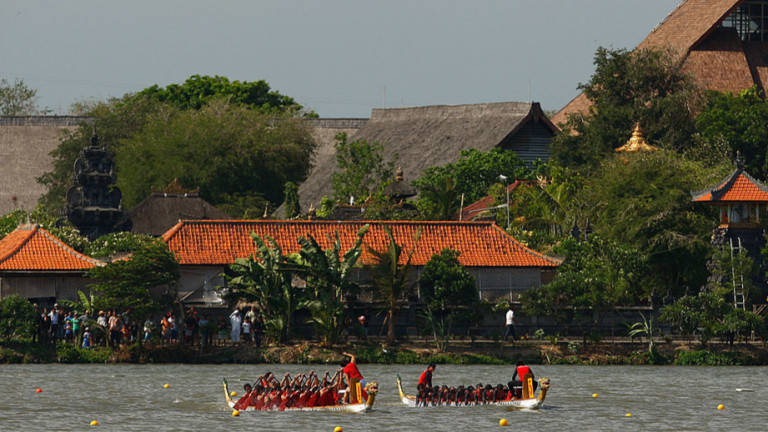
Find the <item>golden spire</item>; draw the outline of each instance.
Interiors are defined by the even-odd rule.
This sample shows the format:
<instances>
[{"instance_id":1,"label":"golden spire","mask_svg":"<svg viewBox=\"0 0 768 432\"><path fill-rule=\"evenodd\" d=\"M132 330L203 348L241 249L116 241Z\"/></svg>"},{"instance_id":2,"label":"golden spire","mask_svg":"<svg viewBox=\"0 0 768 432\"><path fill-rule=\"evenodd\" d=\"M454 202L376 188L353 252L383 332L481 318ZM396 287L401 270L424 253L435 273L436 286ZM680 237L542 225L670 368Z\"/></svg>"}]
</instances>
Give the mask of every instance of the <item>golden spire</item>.
<instances>
[{"instance_id":1,"label":"golden spire","mask_svg":"<svg viewBox=\"0 0 768 432\"><path fill-rule=\"evenodd\" d=\"M625 145L615 149L616 152L629 152L627 153L641 152L658 151L658 148L647 143L645 139L641 128L638 121L635 126L632 136Z\"/></svg>"}]
</instances>

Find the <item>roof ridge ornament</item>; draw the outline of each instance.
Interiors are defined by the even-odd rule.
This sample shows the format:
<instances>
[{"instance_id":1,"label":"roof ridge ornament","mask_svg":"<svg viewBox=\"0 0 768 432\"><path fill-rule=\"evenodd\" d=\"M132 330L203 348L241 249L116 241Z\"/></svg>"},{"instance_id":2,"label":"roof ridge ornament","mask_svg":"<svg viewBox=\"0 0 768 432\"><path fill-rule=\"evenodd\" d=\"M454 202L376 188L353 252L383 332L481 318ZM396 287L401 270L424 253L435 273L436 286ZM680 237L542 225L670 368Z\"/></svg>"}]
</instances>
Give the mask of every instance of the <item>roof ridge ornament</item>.
<instances>
[{"instance_id":1,"label":"roof ridge ornament","mask_svg":"<svg viewBox=\"0 0 768 432\"><path fill-rule=\"evenodd\" d=\"M651 145L646 141L641 127L639 122L636 122L631 138L622 146L615 149L615 152L633 153L638 152L649 152L658 151L659 148Z\"/></svg>"},{"instance_id":2,"label":"roof ridge ornament","mask_svg":"<svg viewBox=\"0 0 768 432\"><path fill-rule=\"evenodd\" d=\"M744 165L744 160L740 150L736 150L736 157L734 161L737 170L742 171L743 171Z\"/></svg>"}]
</instances>

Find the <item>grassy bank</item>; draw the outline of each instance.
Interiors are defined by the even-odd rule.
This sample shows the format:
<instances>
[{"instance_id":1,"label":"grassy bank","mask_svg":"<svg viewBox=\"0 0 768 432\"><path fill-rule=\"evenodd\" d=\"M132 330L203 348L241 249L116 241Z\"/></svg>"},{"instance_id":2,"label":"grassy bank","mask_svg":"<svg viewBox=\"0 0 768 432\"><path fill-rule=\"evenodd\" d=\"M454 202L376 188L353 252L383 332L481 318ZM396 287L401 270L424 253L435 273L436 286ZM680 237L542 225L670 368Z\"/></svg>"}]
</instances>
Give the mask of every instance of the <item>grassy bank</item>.
<instances>
[{"instance_id":1,"label":"grassy bank","mask_svg":"<svg viewBox=\"0 0 768 432\"><path fill-rule=\"evenodd\" d=\"M437 353L431 346L417 343L403 343L393 346L372 343L356 344L327 348L308 342L299 343L289 346L273 346L260 348L250 345L230 345L201 347L144 345L140 350L136 344L118 349L99 347L88 350L79 349L69 344L41 345L25 342L16 342L0 345L0 364L23 363L189 363L193 364L258 363L289 364L336 364L341 358L341 350L354 352L359 363L388 364L479 364L496 365L513 364L519 360L532 364L609 365L768 365L768 348L760 344L714 344L704 349L697 345L683 342L659 344L656 355L650 355L640 343L603 343L584 346L576 342L549 343L538 341L517 342L513 345L488 342L456 342L448 353Z\"/></svg>"}]
</instances>

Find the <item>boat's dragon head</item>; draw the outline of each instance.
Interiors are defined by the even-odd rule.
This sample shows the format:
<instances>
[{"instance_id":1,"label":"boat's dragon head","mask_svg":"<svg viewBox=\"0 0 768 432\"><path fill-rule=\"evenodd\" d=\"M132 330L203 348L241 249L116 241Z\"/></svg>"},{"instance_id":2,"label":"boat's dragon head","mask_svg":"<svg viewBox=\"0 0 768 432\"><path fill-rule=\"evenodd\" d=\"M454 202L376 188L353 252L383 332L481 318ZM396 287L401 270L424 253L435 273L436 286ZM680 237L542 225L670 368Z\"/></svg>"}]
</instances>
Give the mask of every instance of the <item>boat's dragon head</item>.
<instances>
[{"instance_id":1,"label":"boat's dragon head","mask_svg":"<svg viewBox=\"0 0 768 432\"><path fill-rule=\"evenodd\" d=\"M374 381L371 382L366 384L365 391L370 395L378 393L378 383Z\"/></svg>"},{"instance_id":2,"label":"boat's dragon head","mask_svg":"<svg viewBox=\"0 0 768 432\"><path fill-rule=\"evenodd\" d=\"M550 385L550 380L548 377L544 377L539 380L539 384L541 389L549 389Z\"/></svg>"}]
</instances>

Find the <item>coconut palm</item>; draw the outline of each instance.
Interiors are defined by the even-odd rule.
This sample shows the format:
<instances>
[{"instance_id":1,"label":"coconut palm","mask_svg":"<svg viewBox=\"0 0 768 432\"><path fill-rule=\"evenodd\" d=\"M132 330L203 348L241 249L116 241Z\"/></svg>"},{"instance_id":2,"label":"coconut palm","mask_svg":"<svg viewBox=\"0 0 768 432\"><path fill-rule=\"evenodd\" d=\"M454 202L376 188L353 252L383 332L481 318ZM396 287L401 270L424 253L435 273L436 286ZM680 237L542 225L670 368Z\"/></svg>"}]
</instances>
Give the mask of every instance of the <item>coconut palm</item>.
<instances>
[{"instance_id":1,"label":"coconut palm","mask_svg":"<svg viewBox=\"0 0 768 432\"><path fill-rule=\"evenodd\" d=\"M389 241L385 250L378 250L368 246L367 248L373 259L374 263L365 267L371 275L375 289L384 297L387 303L387 315L388 327L387 340L392 344L395 340L395 318L399 302L409 295L418 282L411 279L411 261L421 234L421 228L415 234L412 248L406 253L404 263L402 247L396 243L390 227L386 225L381 225Z\"/></svg>"}]
</instances>

